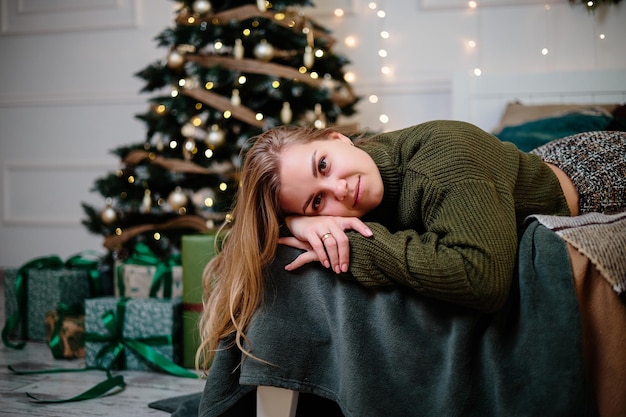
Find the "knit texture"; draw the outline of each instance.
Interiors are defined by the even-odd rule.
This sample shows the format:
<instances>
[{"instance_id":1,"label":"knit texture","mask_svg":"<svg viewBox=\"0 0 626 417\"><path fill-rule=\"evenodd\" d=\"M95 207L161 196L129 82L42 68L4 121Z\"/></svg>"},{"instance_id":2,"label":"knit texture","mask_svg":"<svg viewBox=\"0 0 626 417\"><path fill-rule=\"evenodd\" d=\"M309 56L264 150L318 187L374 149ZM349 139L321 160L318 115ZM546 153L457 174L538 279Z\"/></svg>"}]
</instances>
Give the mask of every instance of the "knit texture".
<instances>
[{"instance_id":1,"label":"knit texture","mask_svg":"<svg viewBox=\"0 0 626 417\"><path fill-rule=\"evenodd\" d=\"M520 231L525 217L531 214L568 215L569 211L557 178L538 157L521 152L513 144L501 142L490 134L470 124L453 121L432 121L402 130L380 134L358 143L374 160L379 168L385 188L383 201L379 207L363 218L375 234L369 239L355 232L348 233L351 246L350 276L367 286L405 285L424 295L489 312L497 310L505 302L511 283Z\"/></svg>"}]
</instances>

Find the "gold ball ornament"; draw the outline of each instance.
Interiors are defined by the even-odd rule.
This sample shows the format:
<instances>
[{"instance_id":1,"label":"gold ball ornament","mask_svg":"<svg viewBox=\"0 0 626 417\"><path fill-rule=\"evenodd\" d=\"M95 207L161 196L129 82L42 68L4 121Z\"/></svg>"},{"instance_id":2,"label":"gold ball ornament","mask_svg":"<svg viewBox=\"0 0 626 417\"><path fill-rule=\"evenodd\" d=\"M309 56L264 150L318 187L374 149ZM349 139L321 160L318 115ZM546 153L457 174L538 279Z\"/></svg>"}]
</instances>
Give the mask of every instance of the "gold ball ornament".
<instances>
[{"instance_id":1,"label":"gold ball ornament","mask_svg":"<svg viewBox=\"0 0 626 417\"><path fill-rule=\"evenodd\" d=\"M201 14L205 14L211 11L212 10L212 6L210 2L206 0L197 0L193 2L192 7L194 11L195 12Z\"/></svg>"},{"instance_id":2,"label":"gold ball ornament","mask_svg":"<svg viewBox=\"0 0 626 417\"><path fill-rule=\"evenodd\" d=\"M269 43L265 40L261 40L259 44L256 45L253 51L255 57L261 60L266 61L270 61L274 56L274 47Z\"/></svg>"},{"instance_id":3,"label":"gold ball ornament","mask_svg":"<svg viewBox=\"0 0 626 417\"><path fill-rule=\"evenodd\" d=\"M226 137L226 133L217 124L213 124L208 132L206 136L205 142L207 146L216 147L222 145L225 141Z\"/></svg>"},{"instance_id":4,"label":"gold ball ornament","mask_svg":"<svg viewBox=\"0 0 626 417\"><path fill-rule=\"evenodd\" d=\"M169 195L167 201L171 208L176 211L180 210L182 208L188 204L188 198L186 194L182 190L180 187L176 187Z\"/></svg>"}]
</instances>

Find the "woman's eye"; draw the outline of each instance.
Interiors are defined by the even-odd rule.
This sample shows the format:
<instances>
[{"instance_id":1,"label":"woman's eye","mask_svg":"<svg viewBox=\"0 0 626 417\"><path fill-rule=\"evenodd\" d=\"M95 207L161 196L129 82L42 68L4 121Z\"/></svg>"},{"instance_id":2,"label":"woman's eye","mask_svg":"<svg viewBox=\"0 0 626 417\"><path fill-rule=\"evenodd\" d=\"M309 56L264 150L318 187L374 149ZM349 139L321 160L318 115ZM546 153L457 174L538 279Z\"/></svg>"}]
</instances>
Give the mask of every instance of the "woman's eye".
<instances>
[{"instance_id":1,"label":"woman's eye","mask_svg":"<svg viewBox=\"0 0 626 417\"><path fill-rule=\"evenodd\" d=\"M321 157L318 163L318 169L320 173L322 173L326 170L327 166L327 162L325 157Z\"/></svg>"},{"instance_id":2,"label":"woman's eye","mask_svg":"<svg viewBox=\"0 0 626 417\"><path fill-rule=\"evenodd\" d=\"M317 194L319 195L315 196L312 202L312 207L314 210L318 210L320 206L322 200L322 196L321 194Z\"/></svg>"}]
</instances>

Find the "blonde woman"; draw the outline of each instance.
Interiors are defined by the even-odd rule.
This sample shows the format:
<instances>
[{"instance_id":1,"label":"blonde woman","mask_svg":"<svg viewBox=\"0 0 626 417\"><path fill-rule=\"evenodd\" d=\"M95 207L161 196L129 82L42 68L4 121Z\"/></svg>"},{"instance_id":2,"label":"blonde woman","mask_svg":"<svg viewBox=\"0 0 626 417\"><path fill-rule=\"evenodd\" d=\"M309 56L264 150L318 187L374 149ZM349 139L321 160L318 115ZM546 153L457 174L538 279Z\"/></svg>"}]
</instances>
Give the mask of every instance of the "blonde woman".
<instances>
[{"instance_id":1,"label":"blonde woman","mask_svg":"<svg viewBox=\"0 0 626 417\"><path fill-rule=\"evenodd\" d=\"M221 250L207 267L204 281L206 302L200 325L202 341L198 354L200 368L208 368L221 340L233 335L236 344L246 355L245 336L253 314L263 302L264 273L274 260L278 244L283 244L300 249L302 253L284 267L288 271L316 262L332 270L342 279L354 280L368 287L405 286L424 296L486 312L496 312L507 299L514 269L519 235L525 218L530 214L571 215L592 211L613 212L625 210L626 164L626 135L622 132L597 132L556 141L536 155L525 153L470 124L452 121L435 121L354 141L336 131L285 127L271 129L254 139L254 144L245 156L239 191ZM593 163L586 163L589 143L595 144Z\"/></svg>"}]
</instances>

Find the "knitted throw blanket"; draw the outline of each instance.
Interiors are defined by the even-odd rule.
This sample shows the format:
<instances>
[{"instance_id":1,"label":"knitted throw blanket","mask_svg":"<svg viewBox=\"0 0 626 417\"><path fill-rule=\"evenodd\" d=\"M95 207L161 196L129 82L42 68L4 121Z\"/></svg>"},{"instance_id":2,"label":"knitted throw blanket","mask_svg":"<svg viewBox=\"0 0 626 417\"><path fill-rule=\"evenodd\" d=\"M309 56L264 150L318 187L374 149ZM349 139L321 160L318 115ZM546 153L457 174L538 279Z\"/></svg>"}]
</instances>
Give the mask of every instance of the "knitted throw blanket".
<instances>
[{"instance_id":1,"label":"knitted throw blanket","mask_svg":"<svg viewBox=\"0 0 626 417\"><path fill-rule=\"evenodd\" d=\"M589 213L574 217L539 215L529 216L537 219L542 224L556 233L583 254L588 257L602 275L611 285L617 294L626 293L626 212L609 215L598 213Z\"/></svg>"}]
</instances>

